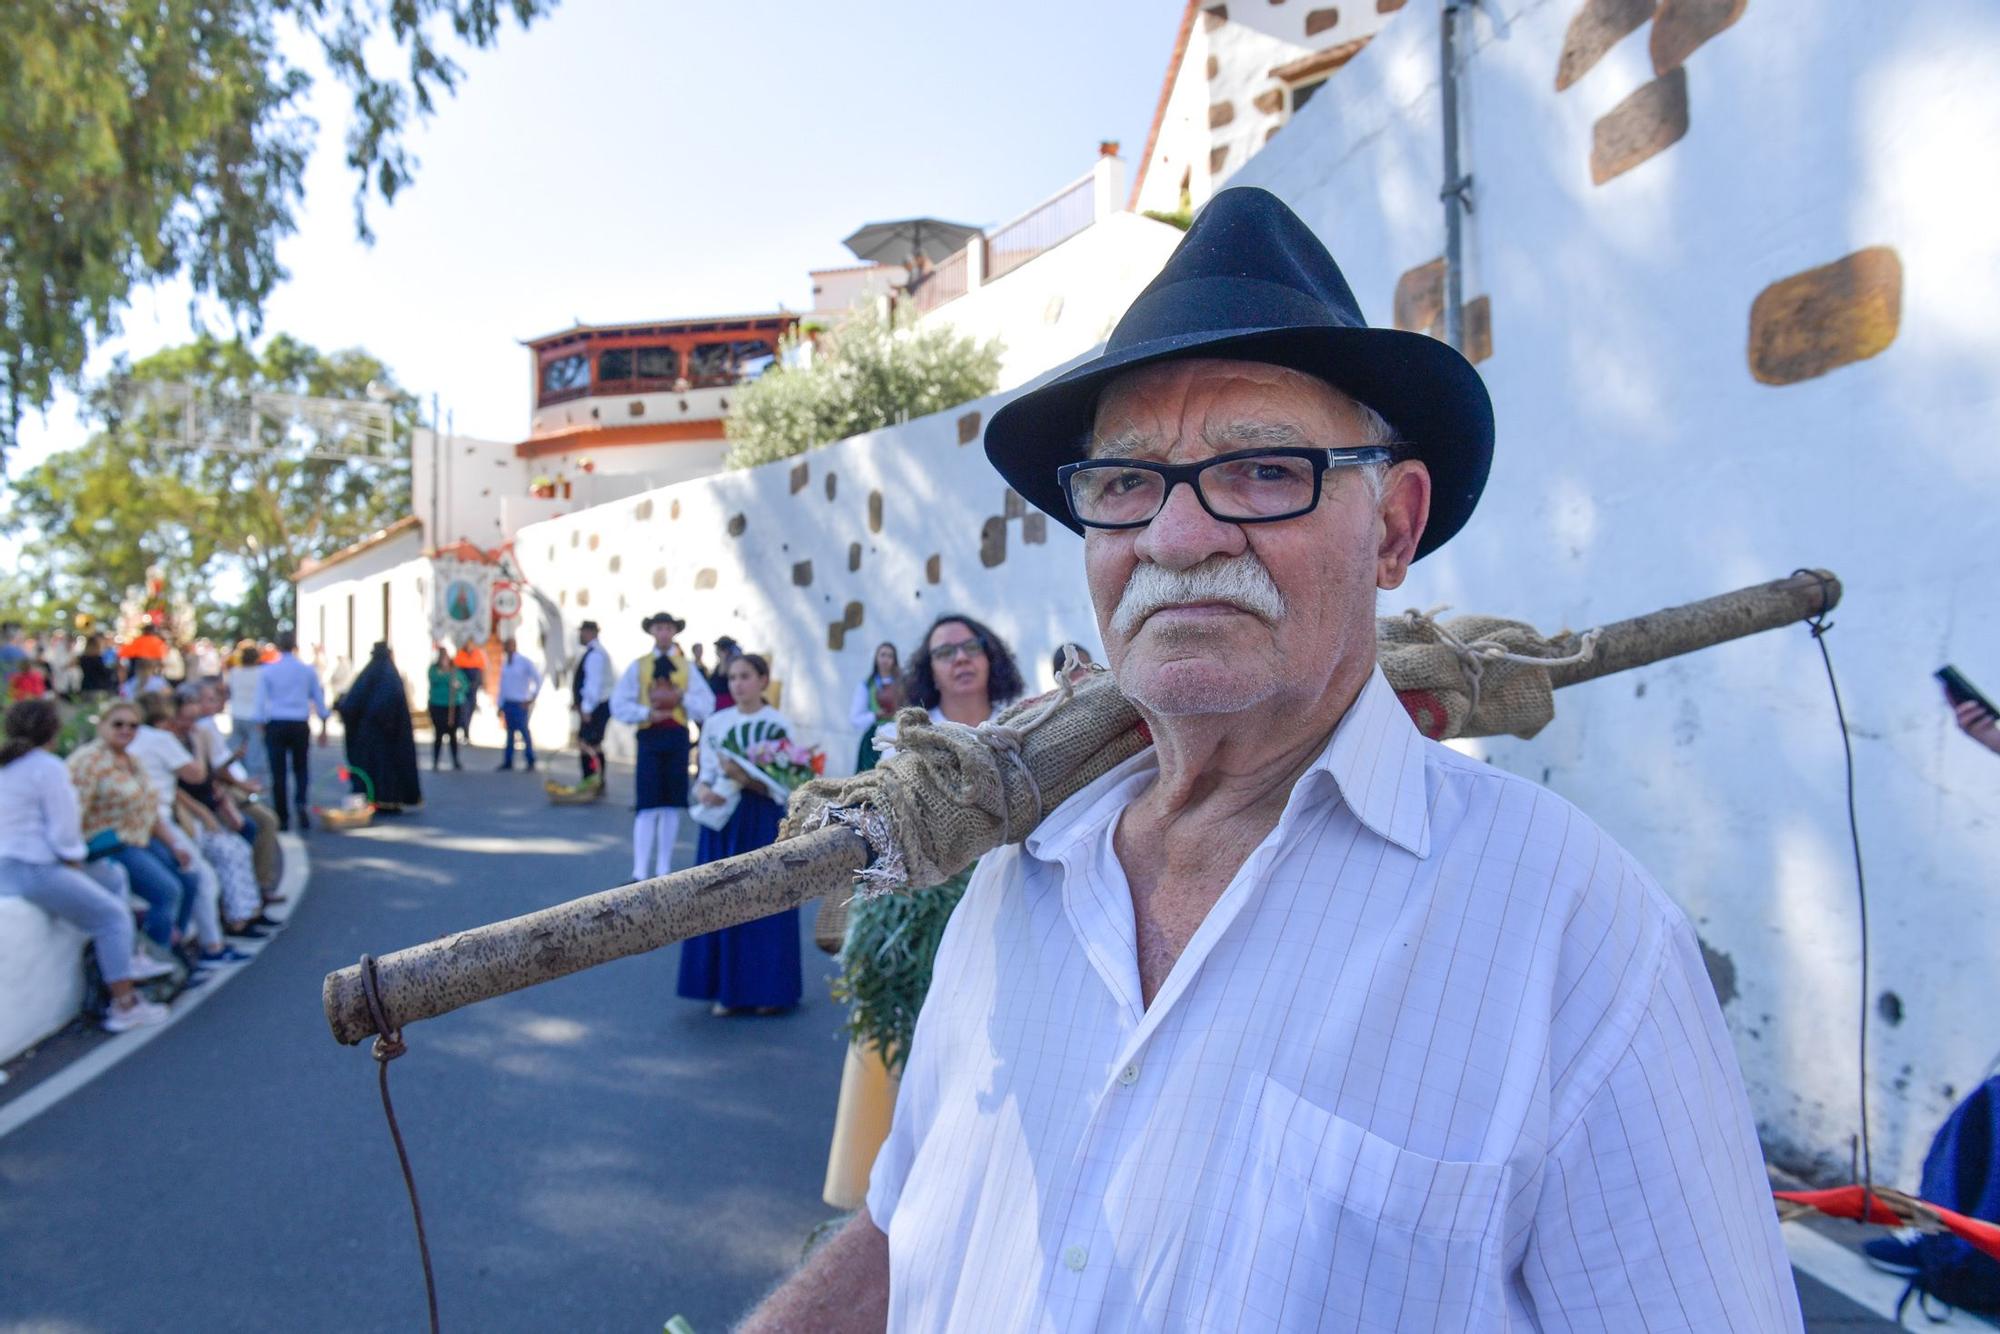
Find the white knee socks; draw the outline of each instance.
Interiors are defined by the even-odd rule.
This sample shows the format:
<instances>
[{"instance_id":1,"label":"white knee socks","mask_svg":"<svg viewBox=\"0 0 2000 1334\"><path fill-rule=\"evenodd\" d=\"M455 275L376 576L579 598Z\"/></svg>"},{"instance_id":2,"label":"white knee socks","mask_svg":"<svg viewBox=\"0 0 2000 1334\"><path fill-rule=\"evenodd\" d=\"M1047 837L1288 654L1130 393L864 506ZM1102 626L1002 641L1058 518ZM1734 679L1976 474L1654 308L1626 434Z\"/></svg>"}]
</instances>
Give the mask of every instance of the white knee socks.
<instances>
[{"instance_id":1,"label":"white knee socks","mask_svg":"<svg viewBox=\"0 0 2000 1334\"><path fill-rule=\"evenodd\" d=\"M680 808L660 807L636 812L633 829L634 859L632 876L636 880L667 874L670 868L682 812Z\"/></svg>"}]
</instances>

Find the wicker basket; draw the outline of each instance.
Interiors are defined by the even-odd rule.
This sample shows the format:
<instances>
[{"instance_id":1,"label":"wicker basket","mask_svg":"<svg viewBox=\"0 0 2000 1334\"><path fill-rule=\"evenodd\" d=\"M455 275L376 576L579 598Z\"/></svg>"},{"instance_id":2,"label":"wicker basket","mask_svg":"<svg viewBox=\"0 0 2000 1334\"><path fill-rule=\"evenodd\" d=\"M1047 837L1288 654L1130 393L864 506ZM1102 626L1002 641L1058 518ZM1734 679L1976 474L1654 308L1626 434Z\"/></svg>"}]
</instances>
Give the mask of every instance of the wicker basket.
<instances>
[{"instance_id":1,"label":"wicker basket","mask_svg":"<svg viewBox=\"0 0 2000 1334\"><path fill-rule=\"evenodd\" d=\"M555 805L586 805L602 800L605 794L605 786L602 781L580 783L574 786L566 786L550 780L544 782L544 790L550 802Z\"/></svg>"},{"instance_id":2,"label":"wicker basket","mask_svg":"<svg viewBox=\"0 0 2000 1334\"><path fill-rule=\"evenodd\" d=\"M314 812L324 827L333 830L345 830L366 827L371 823L377 810L372 780L366 772L352 765L342 765L336 772L339 779L345 783L351 776L360 778L364 789L364 793L348 795L338 806L316 806Z\"/></svg>"}]
</instances>

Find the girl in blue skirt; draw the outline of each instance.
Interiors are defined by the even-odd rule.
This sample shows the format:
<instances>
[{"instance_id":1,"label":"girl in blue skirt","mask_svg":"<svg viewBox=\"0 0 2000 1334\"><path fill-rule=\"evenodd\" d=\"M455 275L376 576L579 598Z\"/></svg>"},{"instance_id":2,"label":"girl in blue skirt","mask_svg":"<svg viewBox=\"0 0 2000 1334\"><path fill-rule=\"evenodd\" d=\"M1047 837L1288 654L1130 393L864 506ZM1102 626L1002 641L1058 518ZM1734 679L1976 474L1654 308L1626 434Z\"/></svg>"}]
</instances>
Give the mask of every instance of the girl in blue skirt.
<instances>
[{"instance_id":1,"label":"girl in blue skirt","mask_svg":"<svg viewBox=\"0 0 2000 1334\"><path fill-rule=\"evenodd\" d=\"M787 794L769 792L753 772L733 758L724 744L734 735L737 749L747 754L753 742L791 735L789 720L763 700L769 684L769 664L757 654L743 654L729 664L727 680L734 704L713 714L701 729L699 775L694 800L711 809L726 806L728 798L716 790L725 778L741 790L736 810L720 829L701 828L695 863L704 864L776 842ZM714 1014L778 1014L798 1004L803 991L798 910L794 908L683 942L677 991L684 998L712 1000Z\"/></svg>"}]
</instances>

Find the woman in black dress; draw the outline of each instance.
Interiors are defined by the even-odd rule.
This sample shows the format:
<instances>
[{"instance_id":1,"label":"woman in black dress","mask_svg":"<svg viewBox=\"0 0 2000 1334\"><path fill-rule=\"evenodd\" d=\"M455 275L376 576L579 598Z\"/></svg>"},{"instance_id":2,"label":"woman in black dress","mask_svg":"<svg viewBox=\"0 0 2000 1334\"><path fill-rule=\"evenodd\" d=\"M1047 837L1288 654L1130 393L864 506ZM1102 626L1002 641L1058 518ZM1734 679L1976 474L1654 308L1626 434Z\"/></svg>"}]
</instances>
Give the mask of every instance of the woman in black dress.
<instances>
[{"instance_id":1,"label":"woman in black dress","mask_svg":"<svg viewBox=\"0 0 2000 1334\"><path fill-rule=\"evenodd\" d=\"M405 686L386 644L375 644L369 661L335 706L343 721L346 755L350 769L359 770L372 780L375 804L380 811L393 812L421 807L422 801L413 726ZM351 780L355 792L367 791L358 773Z\"/></svg>"}]
</instances>

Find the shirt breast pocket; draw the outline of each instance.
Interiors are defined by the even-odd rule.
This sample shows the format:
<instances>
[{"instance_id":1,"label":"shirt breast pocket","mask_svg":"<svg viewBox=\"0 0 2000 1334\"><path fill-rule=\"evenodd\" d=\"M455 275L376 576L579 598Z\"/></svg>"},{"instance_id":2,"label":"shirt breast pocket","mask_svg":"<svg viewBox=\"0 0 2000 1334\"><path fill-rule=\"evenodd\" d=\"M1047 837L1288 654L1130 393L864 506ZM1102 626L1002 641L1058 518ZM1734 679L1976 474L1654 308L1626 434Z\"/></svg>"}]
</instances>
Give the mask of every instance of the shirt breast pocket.
<instances>
[{"instance_id":1,"label":"shirt breast pocket","mask_svg":"<svg viewBox=\"0 0 2000 1334\"><path fill-rule=\"evenodd\" d=\"M1432 1159L1402 1148L1268 1080L1248 1125L1239 1192L1215 1247L1207 1316L1220 1329L1455 1331L1498 1327L1503 1323L1499 1255L1504 1169L1497 1164Z\"/></svg>"}]
</instances>

